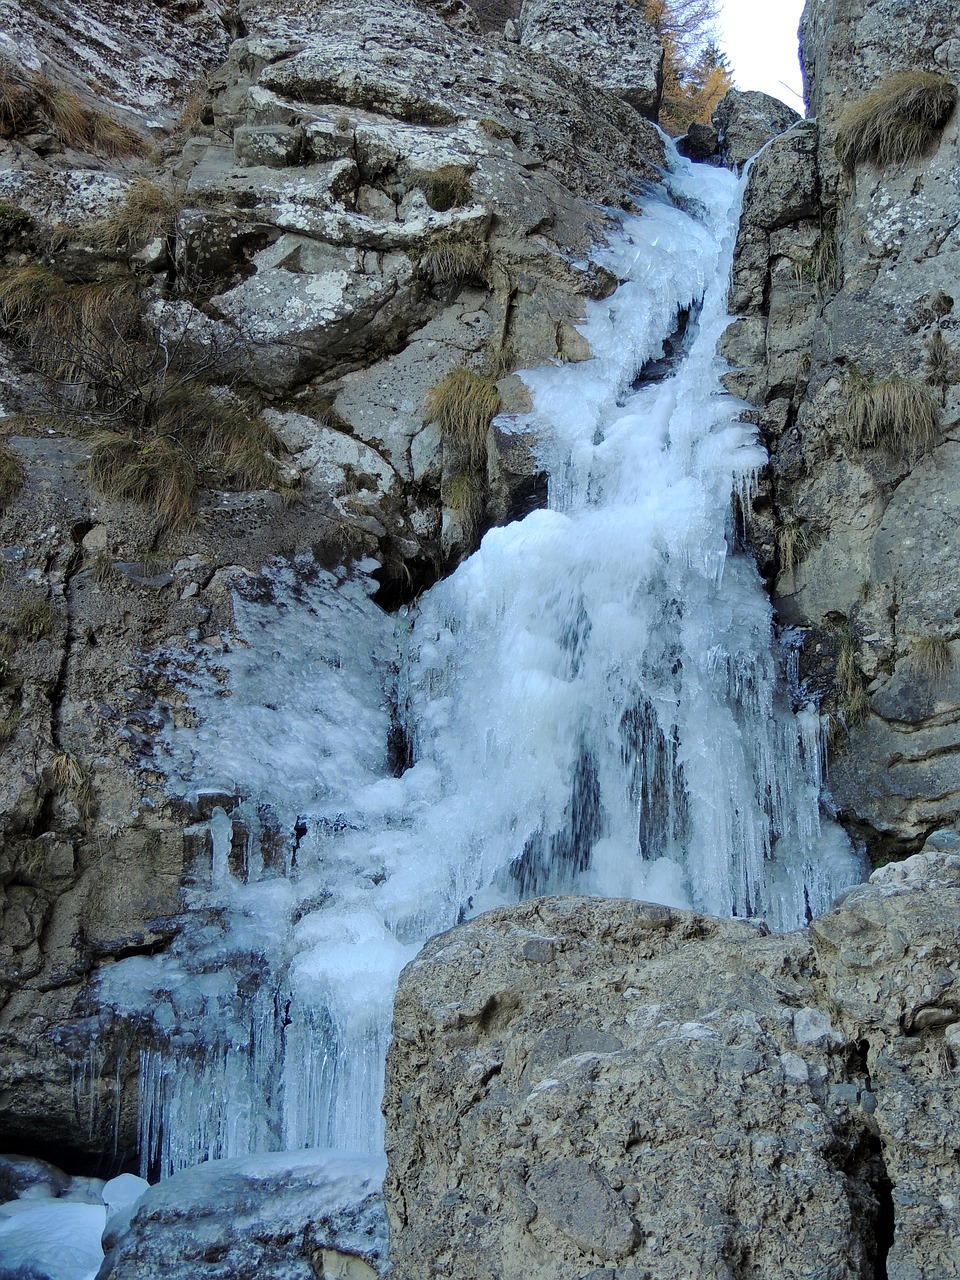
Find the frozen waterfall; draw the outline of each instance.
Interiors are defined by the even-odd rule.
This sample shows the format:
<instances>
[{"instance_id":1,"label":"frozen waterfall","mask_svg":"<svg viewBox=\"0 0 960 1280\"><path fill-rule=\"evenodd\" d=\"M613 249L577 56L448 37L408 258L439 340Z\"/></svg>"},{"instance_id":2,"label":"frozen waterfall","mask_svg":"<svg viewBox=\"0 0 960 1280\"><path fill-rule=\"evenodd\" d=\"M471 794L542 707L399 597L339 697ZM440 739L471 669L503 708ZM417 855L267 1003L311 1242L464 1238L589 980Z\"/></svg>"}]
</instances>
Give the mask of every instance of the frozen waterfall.
<instances>
[{"instance_id":1,"label":"frozen waterfall","mask_svg":"<svg viewBox=\"0 0 960 1280\"><path fill-rule=\"evenodd\" d=\"M211 1157L311 1146L377 1150L382 1141L379 1099L395 977L427 937L495 904L545 892L639 897L725 915L756 915L785 930L822 911L862 870L839 829L821 819L822 730L815 708L794 713L777 674L770 607L751 557L735 551L731 493L746 503L764 454L721 386L718 357L739 198L738 182L725 171L679 162L665 195L651 194L641 216L629 216L601 260L625 282L610 299L590 304L584 328L594 359L525 373L540 435L550 476L550 508L487 534L478 552L398 620L385 616L370 599L373 583L296 564L271 571L272 600L236 598L237 637L226 653L193 652L189 677L198 727L168 732L166 766L177 791L222 800L203 832L185 925L170 954L118 962L102 978L100 1001L150 1026L142 1056L142 1139L145 1164L168 1172ZM664 381L638 377L687 316L683 359ZM412 750L409 768L393 768L388 744L398 721ZM223 797L244 797L228 814Z\"/></svg>"}]
</instances>

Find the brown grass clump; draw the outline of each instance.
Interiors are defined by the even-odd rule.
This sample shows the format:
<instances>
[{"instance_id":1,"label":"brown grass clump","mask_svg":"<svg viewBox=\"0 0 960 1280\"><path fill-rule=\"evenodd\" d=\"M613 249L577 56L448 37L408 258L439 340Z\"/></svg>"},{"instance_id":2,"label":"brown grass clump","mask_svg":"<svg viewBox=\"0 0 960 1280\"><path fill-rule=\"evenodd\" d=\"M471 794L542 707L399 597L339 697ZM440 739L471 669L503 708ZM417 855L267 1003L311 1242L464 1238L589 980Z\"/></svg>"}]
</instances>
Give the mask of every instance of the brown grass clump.
<instances>
[{"instance_id":1,"label":"brown grass clump","mask_svg":"<svg viewBox=\"0 0 960 1280\"><path fill-rule=\"evenodd\" d=\"M803 558L811 545L808 532L801 521L790 521L779 526L775 534L777 557L782 572L792 572Z\"/></svg>"},{"instance_id":2,"label":"brown grass clump","mask_svg":"<svg viewBox=\"0 0 960 1280\"><path fill-rule=\"evenodd\" d=\"M0 326L41 374L60 383L60 390L75 399L76 383L84 380L84 371L93 361L100 367L111 363L112 355L132 339L139 317L135 287L129 278L73 285L52 269L34 262L21 267L0 269Z\"/></svg>"},{"instance_id":3,"label":"brown grass clump","mask_svg":"<svg viewBox=\"0 0 960 1280\"><path fill-rule=\"evenodd\" d=\"M487 429L500 407L500 398L494 381L461 366L453 371L427 393L423 421L436 423L445 442L452 443L465 461L474 466L485 461Z\"/></svg>"},{"instance_id":4,"label":"brown grass clump","mask_svg":"<svg viewBox=\"0 0 960 1280\"><path fill-rule=\"evenodd\" d=\"M30 113L30 102L23 79L14 65L6 59L0 59L0 136L8 137L14 135L28 120Z\"/></svg>"},{"instance_id":5,"label":"brown grass clump","mask_svg":"<svg viewBox=\"0 0 960 1280\"><path fill-rule=\"evenodd\" d=\"M89 110L78 95L38 72L33 77L28 90L32 107L45 121L63 144L72 147L82 147L89 139Z\"/></svg>"},{"instance_id":6,"label":"brown grass clump","mask_svg":"<svg viewBox=\"0 0 960 1280\"><path fill-rule=\"evenodd\" d=\"M960 382L960 355L946 342L941 331L937 328L927 342L926 363L927 378L932 385L944 390Z\"/></svg>"},{"instance_id":7,"label":"brown grass clump","mask_svg":"<svg viewBox=\"0 0 960 1280\"><path fill-rule=\"evenodd\" d=\"M54 633L57 622L57 613L49 601L42 598L26 599L20 606L14 617L11 629L16 638L29 642L34 642L51 637Z\"/></svg>"},{"instance_id":8,"label":"brown grass clump","mask_svg":"<svg viewBox=\"0 0 960 1280\"><path fill-rule=\"evenodd\" d=\"M24 474L21 462L5 442L0 441L0 509L5 508L20 489L23 482Z\"/></svg>"},{"instance_id":9,"label":"brown grass clump","mask_svg":"<svg viewBox=\"0 0 960 1280\"><path fill-rule=\"evenodd\" d=\"M218 399L211 389L190 380L143 389L139 400L117 417L116 427L95 427L91 435L90 473L96 484L109 496L138 501L149 507L165 527L180 528L192 526L201 484L204 479L245 490L275 487L278 477L278 464L271 451L281 447L274 434L252 408Z\"/></svg>"},{"instance_id":10,"label":"brown grass clump","mask_svg":"<svg viewBox=\"0 0 960 1280\"><path fill-rule=\"evenodd\" d=\"M918 380L896 377L876 381L854 377L847 401L846 424L851 441L858 448L883 446L897 456L910 459L918 457L936 445L940 436L941 407L934 392Z\"/></svg>"},{"instance_id":11,"label":"brown grass clump","mask_svg":"<svg viewBox=\"0 0 960 1280\"><path fill-rule=\"evenodd\" d=\"M80 95L39 72L26 77L10 61L0 61L0 134L10 138L24 131L33 122L43 122L64 146L79 150L89 150L112 157L145 154L148 149L147 141L135 130L117 121L105 112L90 108Z\"/></svg>"},{"instance_id":12,"label":"brown grass clump","mask_svg":"<svg viewBox=\"0 0 960 1280\"><path fill-rule=\"evenodd\" d=\"M119 209L98 225L97 232L98 245L108 250L132 253L154 239L169 237L174 231L177 217L183 205L183 195L141 176L131 184Z\"/></svg>"},{"instance_id":13,"label":"brown grass clump","mask_svg":"<svg viewBox=\"0 0 960 1280\"><path fill-rule=\"evenodd\" d=\"M51 768L54 789L59 793L71 799L85 820L89 820L96 815L96 802L94 792L89 780L76 758L68 751L59 751L52 757Z\"/></svg>"},{"instance_id":14,"label":"brown grass clump","mask_svg":"<svg viewBox=\"0 0 960 1280\"><path fill-rule=\"evenodd\" d=\"M461 285L469 281L475 281L486 286L486 271L488 259L488 253L486 244L452 241L447 243L438 243L429 249L420 259L418 264L420 275L434 285Z\"/></svg>"},{"instance_id":15,"label":"brown grass clump","mask_svg":"<svg viewBox=\"0 0 960 1280\"><path fill-rule=\"evenodd\" d=\"M62 427L84 433L90 439L90 476L107 495L145 503L166 527L186 527L193 522L201 485L247 490L276 486L280 474L276 456L283 447L254 406L213 387L209 379L222 353L212 348L193 352L188 332L162 338L142 316L135 287L129 277L100 284L70 284L53 271L36 264L0 271L0 323L36 372L41 373Z\"/></svg>"},{"instance_id":16,"label":"brown grass clump","mask_svg":"<svg viewBox=\"0 0 960 1280\"><path fill-rule=\"evenodd\" d=\"M956 106L958 95L957 87L944 76L933 72L907 71L892 75L867 95L844 110L838 123L837 154L842 163L851 170L861 161L869 161L880 167L909 163L920 158L933 146Z\"/></svg>"},{"instance_id":17,"label":"brown grass clump","mask_svg":"<svg viewBox=\"0 0 960 1280\"><path fill-rule=\"evenodd\" d=\"M953 664L953 657L949 642L943 635L934 632L917 637L913 642L910 653L910 664L919 674L932 681L940 681L948 674Z\"/></svg>"},{"instance_id":18,"label":"brown grass clump","mask_svg":"<svg viewBox=\"0 0 960 1280\"><path fill-rule=\"evenodd\" d=\"M443 166L423 177L419 183L431 208L439 212L445 212L468 204L472 197L472 189L468 170L462 166L452 164Z\"/></svg>"},{"instance_id":19,"label":"brown grass clump","mask_svg":"<svg viewBox=\"0 0 960 1280\"><path fill-rule=\"evenodd\" d=\"M848 622L841 629L838 637L835 676L835 688L838 696L839 710L843 726L848 730L861 726L866 720L870 711L869 699L862 674L856 659L856 647L853 632Z\"/></svg>"}]
</instances>

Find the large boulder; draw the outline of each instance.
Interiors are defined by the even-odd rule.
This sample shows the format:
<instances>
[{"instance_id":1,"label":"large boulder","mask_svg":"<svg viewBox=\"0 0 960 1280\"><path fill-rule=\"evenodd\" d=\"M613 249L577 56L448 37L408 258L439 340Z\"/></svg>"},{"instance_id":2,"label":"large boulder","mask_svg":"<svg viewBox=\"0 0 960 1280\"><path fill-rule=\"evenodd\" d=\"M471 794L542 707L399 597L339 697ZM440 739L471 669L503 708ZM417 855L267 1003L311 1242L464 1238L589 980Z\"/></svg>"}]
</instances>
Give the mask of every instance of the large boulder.
<instances>
[{"instance_id":1,"label":"large boulder","mask_svg":"<svg viewBox=\"0 0 960 1280\"><path fill-rule=\"evenodd\" d=\"M718 151L725 164L736 172L741 172L747 161L772 139L787 130L800 119L799 113L772 96L759 91L729 90L716 108L712 117L712 123L718 134Z\"/></svg>"},{"instance_id":2,"label":"large boulder","mask_svg":"<svg viewBox=\"0 0 960 1280\"><path fill-rule=\"evenodd\" d=\"M655 29L644 17L642 6L628 0L525 0L520 15L521 44L526 48L547 54L564 65L575 68L591 83L615 93L654 120L659 110L662 88L664 52Z\"/></svg>"},{"instance_id":3,"label":"large boulder","mask_svg":"<svg viewBox=\"0 0 960 1280\"><path fill-rule=\"evenodd\" d=\"M560 898L498 909L431 941L401 977L387 1076L387 1198L394 1280L441 1274L455 1280L575 1280L587 1276L653 1280L757 1274L784 1280L845 1280L879 1273L909 1279L960 1274L956 1242L960 1203L952 1191L959 1169L950 1119L960 1101L960 1003L956 994L960 935L960 857L932 852L878 873L808 932L772 937L763 925L715 919L635 902Z\"/></svg>"}]
</instances>

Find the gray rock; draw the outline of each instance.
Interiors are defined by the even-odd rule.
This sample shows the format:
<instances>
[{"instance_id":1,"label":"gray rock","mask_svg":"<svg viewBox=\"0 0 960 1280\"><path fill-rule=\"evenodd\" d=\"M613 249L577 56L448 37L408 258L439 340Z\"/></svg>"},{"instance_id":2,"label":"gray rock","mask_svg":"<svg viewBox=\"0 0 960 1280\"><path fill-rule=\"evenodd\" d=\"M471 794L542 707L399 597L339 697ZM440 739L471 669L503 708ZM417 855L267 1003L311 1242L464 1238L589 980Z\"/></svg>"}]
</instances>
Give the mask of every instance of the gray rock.
<instances>
[{"instance_id":1,"label":"gray rock","mask_svg":"<svg viewBox=\"0 0 960 1280\"><path fill-rule=\"evenodd\" d=\"M746 162L772 139L793 126L800 118L799 113L772 96L753 90L730 90L719 103L712 116L712 124L717 133L717 149L725 164L736 172L741 172Z\"/></svg>"},{"instance_id":2,"label":"gray rock","mask_svg":"<svg viewBox=\"0 0 960 1280\"><path fill-rule=\"evenodd\" d=\"M185 1280L261 1280L265 1275L280 1280L315 1280L316 1275L375 1280L386 1268L386 1233L379 1187L383 1169L378 1159L322 1151L304 1151L214 1161L175 1175L151 1188L137 1203L132 1216L109 1223L104 1236L105 1259L97 1280L152 1280L159 1274Z\"/></svg>"},{"instance_id":3,"label":"gray rock","mask_svg":"<svg viewBox=\"0 0 960 1280\"><path fill-rule=\"evenodd\" d=\"M745 925L632 902L547 898L495 910L430 942L401 976L387 1076L387 1203L395 1280L442 1273L454 1280L566 1280L613 1275L659 1280L730 1275L731 1260L779 1280L871 1274L886 1261L888 1276L955 1275L957 1158L951 1121L960 1097L954 1062L960 1018L960 855L931 853L885 868L807 932L776 938ZM549 962L529 963L530 942Z\"/></svg>"},{"instance_id":4,"label":"gray rock","mask_svg":"<svg viewBox=\"0 0 960 1280\"><path fill-rule=\"evenodd\" d=\"M695 161L708 161L716 155L719 142L719 135L717 130L712 124L694 123L688 127L686 134L676 140L676 146L679 153Z\"/></svg>"},{"instance_id":5,"label":"gray rock","mask_svg":"<svg viewBox=\"0 0 960 1280\"><path fill-rule=\"evenodd\" d=\"M617 94L647 117L655 119L659 110L662 87L664 53L655 29L643 16L643 7L626 0L535 0L524 0L520 15L521 43L526 48L549 55L565 65L574 66L588 81Z\"/></svg>"},{"instance_id":6,"label":"gray rock","mask_svg":"<svg viewBox=\"0 0 960 1280\"><path fill-rule=\"evenodd\" d=\"M71 1178L49 1162L33 1157L12 1155L0 1155L0 1203L22 1197L30 1198L37 1195L57 1198L70 1186Z\"/></svg>"},{"instance_id":7,"label":"gray rock","mask_svg":"<svg viewBox=\"0 0 960 1280\"><path fill-rule=\"evenodd\" d=\"M889 170L862 163L852 175L840 171L834 150L842 108L905 67L960 76L960 52L952 7L941 0L910 8L888 0L854 8L829 0L806 6L802 40L808 100L820 119L797 124L769 145L753 165L739 233L730 304L750 317L751 328L734 331L725 342L728 356L737 366L727 383L756 406L755 418L772 451L765 498L757 503L753 540L784 622L806 628L811 641L801 656L801 672L839 726L845 723L848 692L830 668L839 635L848 634L855 650L854 686L869 690L869 713L839 735L831 775L832 796L877 854L908 852L933 829L955 821L960 786L954 729L960 697L948 646L947 672L927 673L914 652L934 635L951 644L955 639L952 513L957 487L954 429L960 418L960 334L953 300L960 259L960 201L950 175L956 171L960 129L955 115L927 156ZM940 438L926 452L889 443L859 450L851 443L846 406L856 383L893 377L932 385L943 406ZM786 564L781 548L799 538L800 551ZM755 342L764 327L764 350Z\"/></svg>"}]
</instances>

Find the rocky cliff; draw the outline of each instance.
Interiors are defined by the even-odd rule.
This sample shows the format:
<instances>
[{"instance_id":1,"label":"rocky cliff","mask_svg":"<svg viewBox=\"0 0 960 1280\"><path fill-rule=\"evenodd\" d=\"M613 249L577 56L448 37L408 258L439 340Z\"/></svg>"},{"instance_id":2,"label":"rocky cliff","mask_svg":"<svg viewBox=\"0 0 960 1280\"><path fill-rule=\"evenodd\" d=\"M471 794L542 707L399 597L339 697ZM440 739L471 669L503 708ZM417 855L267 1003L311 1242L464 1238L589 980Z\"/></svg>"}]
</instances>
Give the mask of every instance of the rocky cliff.
<instances>
[{"instance_id":1,"label":"rocky cliff","mask_svg":"<svg viewBox=\"0 0 960 1280\"><path fill-rule=\"evenodd\" d=\"M171 800L153 740L164 721L190 719L185 689L170 683L162 657L171 646L209 665L234 644L234 599L264 597L266 561L339 567L375 557L383 606L394 607L449 570L487 528L544 500L535 440L507 428L529 405L514 368L589 356L576 321L617 283L589 257L615 209L636 207L664 159L655 116L661 66L659 46L629 0L580 4L574 28L554 0L472 9L460 0L299 0L109 6L1 3L0 126L2 641L0 648L0 879L4 892L0 987L0 1136L12 1148L55 1152L76 1170L95 1153L135 1146L135 1041L107 1038L89 984L108 965L168 948L200 856L208 854L210 808L235 796ZM953 1142L958 871L941 830L957 822L960 637L953 558L960 339L955 318L958 118L950 96L960 72L954 14L939 0L810 0L803 30L810 113L764 150L751 169L732 287L728 385L747 400L772 457L748 529L782 621L801 636L800 678L833 717L831 790L843 821L880 858L929 851L878 873L807 933L777 939L760 927L624 902L539 901L483 918L431 943L403 980L388 1092L395 1275L485 1277L896 1276L902 1280L959 1275ZM185 386L222 428L218 442L200 444L178 399L187 456L172 494L156 416ZM717 118L720 155L737 168L767 135L747 94ZM151 370L160 404L119 432L111 410L131 390L125 345ZM927 112L908 147L858 135L890 100ZM448 427L457 413L473 425L470 449Z\"/></svg>"},{"instance_id":2,"label":"rocky cliff","mask_svg":"<svg viewBox=\"0 0 960 1280\"><path fill-rule=\"evenodd\" d=\"M960 218L955 181L960 123L953 106L960 67L953 6L934 1L912 6L879 0L868 4L810 3L804 16L802 49L811 115L765 149L750 173L731 296L732 311L744 317L728 332L724 350L736 368L728 384L757 406L756 420L771 451L771 466L753 526L753 540L784 624L802 629L801 669L833 715L831 787L842 816L878 857L914 851L933 830L954 824L958 815L957 616L953 547L957 498L958 338L954 301ZM918 91L943 100L921 127L906 99Z\"/></svg>"}]
</instances>

